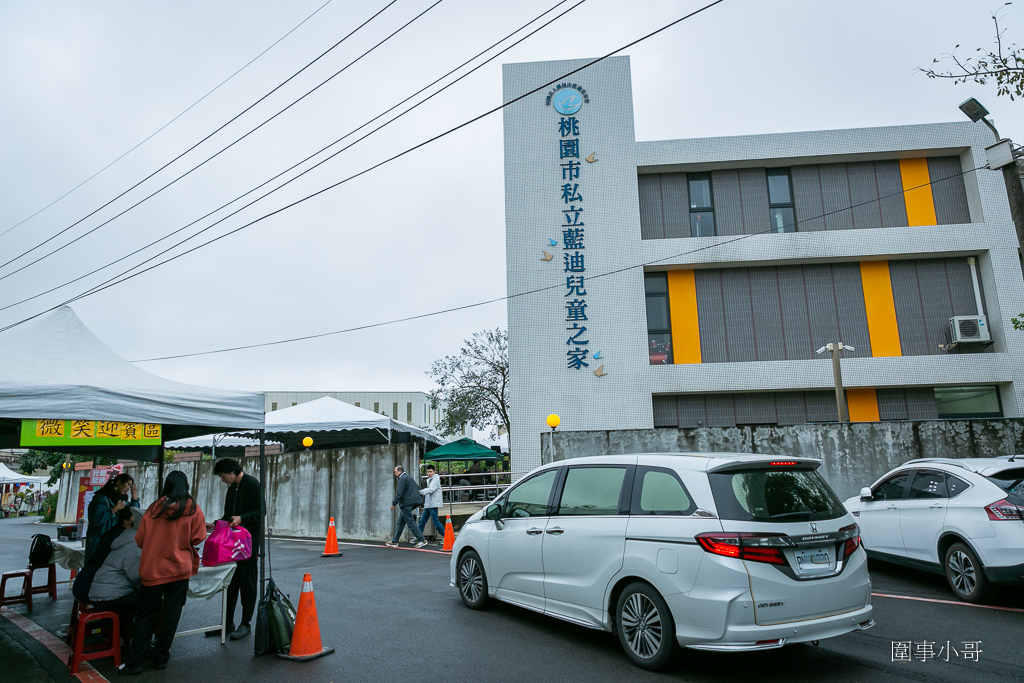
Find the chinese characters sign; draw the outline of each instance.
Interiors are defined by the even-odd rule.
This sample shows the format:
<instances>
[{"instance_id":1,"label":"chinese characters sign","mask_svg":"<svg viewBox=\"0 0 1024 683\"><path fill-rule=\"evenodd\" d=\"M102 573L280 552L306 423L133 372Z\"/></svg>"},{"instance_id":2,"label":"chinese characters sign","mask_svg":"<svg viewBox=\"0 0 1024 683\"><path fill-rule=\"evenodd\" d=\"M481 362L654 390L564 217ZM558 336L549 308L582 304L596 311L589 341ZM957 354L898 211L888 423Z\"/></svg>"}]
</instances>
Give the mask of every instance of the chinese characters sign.
<instances>
[{"instance_id":1,"label":"chinese characters sign","mask_svg":"<svg viewBox=\"0 0 1024 683\"><path fill-rule=\"evenodd\" d=\"M588 367L589 341L587 331L590 320L587 314L585 227L583 216L584 195L581 190L580 123L576 116L561 116L558 123L558 148L561 177L557 195L560 207L565 285L564 301L567 335L566 344L567 368L578 370ZM565 93L576 93L573 89ZM567 108L555 107L560 111Z\"/></svg>"},{"instance_id":2,"label":"chinese characters sign","mask_svg":"<svg viewBox=\"0 0 1024 683\"><path fill-rule=\"evenodd\" d=\"M81 420L41 420L22 420L20 445L24 447L41 446L118 446L161 445L162 429L160 424Z\"/></svg>"}]
</instances>

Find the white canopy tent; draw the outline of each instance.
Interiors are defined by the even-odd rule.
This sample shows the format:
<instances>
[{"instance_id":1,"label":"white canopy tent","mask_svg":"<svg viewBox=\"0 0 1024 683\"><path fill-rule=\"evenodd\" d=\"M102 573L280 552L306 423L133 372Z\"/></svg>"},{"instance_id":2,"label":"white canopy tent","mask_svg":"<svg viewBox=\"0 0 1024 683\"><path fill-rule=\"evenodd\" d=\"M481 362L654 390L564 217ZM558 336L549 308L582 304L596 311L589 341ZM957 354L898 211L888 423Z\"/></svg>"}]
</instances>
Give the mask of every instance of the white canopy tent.
<instances>
[{"instance_id":1,"label":"white canopy tent","mask_svg":"<svg viewBox=\"0 0 1024 683\"><path fill-rule=\"evenodd\" d=\"M12 470L2 463L0 463L0 485L13 484L36 484L43 486L48 479L46 476L30 476Z\"/></svg>"},{"instance_id":2,"label":"white canopy tent","mask_svg":"<svg viewBox=\"0 0 1024 683\"><path fill-rule=\"evenodd\" d=\"M222 390L183 384L152 375L123 359L100 340L85 326L70 307L65 306L0 335L0 447L18 447L20 419L79 419L162 424L164 440L225 431L256 430L263 428L264 397L260 393ZM71 452L91 453L87 446ZM118 454L136 458L118 447ZM91 447L109 453L111 448Z\"/></svg>"}]
</instances>

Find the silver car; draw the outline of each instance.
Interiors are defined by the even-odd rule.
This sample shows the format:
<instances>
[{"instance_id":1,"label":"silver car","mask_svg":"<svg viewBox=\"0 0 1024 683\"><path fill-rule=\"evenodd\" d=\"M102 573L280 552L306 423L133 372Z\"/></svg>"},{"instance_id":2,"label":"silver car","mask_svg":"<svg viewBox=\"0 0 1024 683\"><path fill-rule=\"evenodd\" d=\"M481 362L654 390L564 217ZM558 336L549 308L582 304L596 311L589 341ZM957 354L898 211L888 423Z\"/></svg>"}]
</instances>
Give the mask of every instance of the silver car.
<instances>
[{"instance_id":1,"label":"silver car","mask_svg":"<svg viewBox=\"0 0 1024 683\"><path fill-rule=\"evenodd\" d=\"M640 667L656 670L666 664L676 643L687 648L726 651L760 650L832 637L873 627L870 584L857 524L816 470L820 461L739 454L648 454L578 458L537 468L467 521L454 544L450 578L467 608L482 609L493 598L591 628L617 633L626 654Z\"/></svg>"}]
</instances>

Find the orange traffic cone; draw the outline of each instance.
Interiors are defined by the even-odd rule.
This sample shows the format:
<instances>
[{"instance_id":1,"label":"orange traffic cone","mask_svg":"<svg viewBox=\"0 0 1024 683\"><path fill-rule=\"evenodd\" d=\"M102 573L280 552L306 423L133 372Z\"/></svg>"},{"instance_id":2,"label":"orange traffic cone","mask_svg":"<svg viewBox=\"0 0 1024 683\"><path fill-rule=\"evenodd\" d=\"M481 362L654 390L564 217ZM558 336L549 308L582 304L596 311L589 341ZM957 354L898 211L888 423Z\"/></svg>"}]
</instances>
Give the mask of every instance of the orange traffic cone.
<instances>
[{"instance_id":1,"label":"orange traffic cone","mask_svg":"<svg viewBox=\"0 0 1024 683\"><path fill-rule=\"evenodd\" d=\"M448 552L452 550L454 542L454 533L450 515L447 518L445 527L443 547L442 550Z\"/></svg>"},{"instance_id":2,"label":"orange traffic cone","mask_svg":"<svg viewBox=\"0 0 1024 683\"><path fill-rule=\"evenodd\" d=\"M286 655L279 652L278 657L294 661L307 661L336 652L334 648L324 648L322 644L311 577L310 573L305 573L289 653Z\"/></svg>"},{"instance_id":3,"label":"orange traffic cone","mask_svg":"<svg viewBox=\"0 0 1024 683\"><path fill-rule=\"evenodd\" d=\"M329 526L324 551L321 555L321 557L337 557L342 555L338 548L337 534L335 524L334 518L330 517Z\"/></svg>"}]
</instances>

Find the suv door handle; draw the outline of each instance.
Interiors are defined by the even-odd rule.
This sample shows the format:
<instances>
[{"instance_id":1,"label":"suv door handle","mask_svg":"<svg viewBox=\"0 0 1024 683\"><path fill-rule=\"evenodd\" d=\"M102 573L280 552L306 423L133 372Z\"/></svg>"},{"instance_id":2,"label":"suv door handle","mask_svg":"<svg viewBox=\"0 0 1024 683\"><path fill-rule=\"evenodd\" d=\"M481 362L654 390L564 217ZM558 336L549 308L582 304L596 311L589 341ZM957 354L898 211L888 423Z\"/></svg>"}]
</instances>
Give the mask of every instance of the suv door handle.
<instances>
[{"instance_id":1,"label":"suv door handle","mask_svg":"<svg viewBox=\"0 0 1024 683\"><path fill-rule=\"evenodd\" d=\"M537 535L541 534L543 530L538 528L531 528L527 529L526 533L530 535Z\"/></svg>"},{"instance_id":2,"label":"suv door handle","mask_svg":"<svg viewBox=\"0 0 1024 683\"><path fill-rule=\"evenodd\" d=\"M550 529L546 530L546 533L549 534L554 535L561 534L565 531L563 529L558 527L555 527Z\"/></svg>"},{"instance_id":3,"label":"suv door handle","mask_svg":"<svg viewBox=\"0 0 1024 683\"><path fill-rule=\"evenodd\" d=\"M928 506L932 509L939 509L943 508L943 504L939 503L938 503Z\"/></svg>"},{"instance_id":4,"label":"suv door handle","mask_svg":"<svg viewBox=\"0 0 1024 683\"><path fill-rule=\"evenodd\" d=\"M894 504L889 504L891 505L887 506L887 509L892 510L898 509L898 506Z\"/></svg>"}]
</instances>

